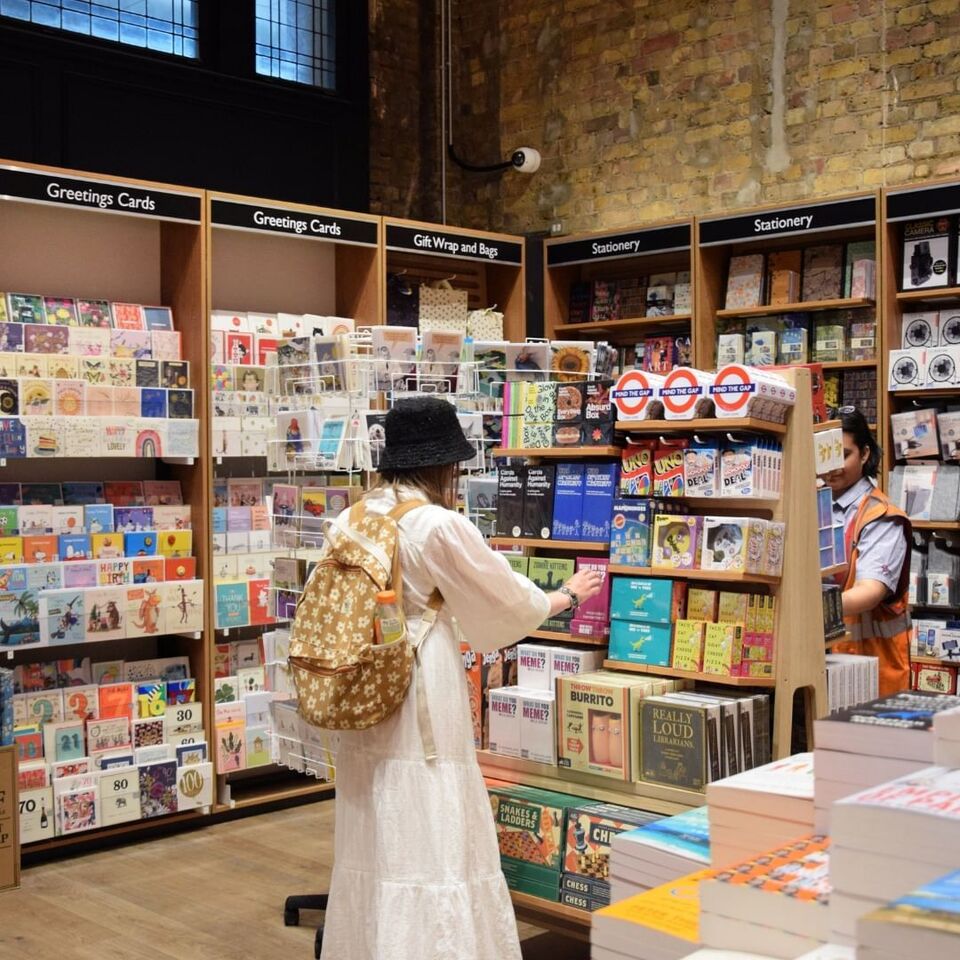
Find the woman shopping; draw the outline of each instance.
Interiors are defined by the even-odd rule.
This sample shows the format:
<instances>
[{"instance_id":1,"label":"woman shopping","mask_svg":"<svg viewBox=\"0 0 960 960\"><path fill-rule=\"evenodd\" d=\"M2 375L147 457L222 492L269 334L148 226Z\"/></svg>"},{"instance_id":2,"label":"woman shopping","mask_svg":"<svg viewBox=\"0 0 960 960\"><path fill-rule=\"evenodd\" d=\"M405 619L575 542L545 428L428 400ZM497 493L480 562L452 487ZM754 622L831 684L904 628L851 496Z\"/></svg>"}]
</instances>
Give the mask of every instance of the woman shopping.
<instances>
[{"instance_id":1,"label":"woman shopping","mask_svg":"<svg viewBox=\"0 0 960 960\"><path fill-rule=\"evenodd\" d=\"M910 521L874 484L880 461L880 449L862 413L851 407L841 408L844 462L843 468L826 475L825 481L832 490L834 519L844 524L848 570L841 578L843 611L848 636L833 648L837 652L876 656L879 660L879 694L884 696L909 688L910 619L908 606L909 554L912 532Z\"/></svg>"},{"instance_id":2,"label":"woman shopping","mask_svg":"<svg viewBox=\"0 0 960 960\"><path fill-rule=\"evenodd\" d=\"M453 406L441 399L421 398L399 402L386 417L380 485L364 498L367 511L386 514L406 500L429 501L398 520L404 611L412 630L436 589L443 598L437 620L421 646L420 667L437 759L427 759L418 719L418 696L411 691L395 713L368 729L341 732L337 756L335 858L321 955L328 960L520 960L520 946L512 904L502 872L491 806L476 757L466 681L454 622L479 655L518 642L551 616L597 594L602 581L597 573L578 572L557 591L546 593L512 571L506 560L488 547L474 525L453 511L459 464L476 456L474 448L464 437Z\"/></svg>"}]
</instances>

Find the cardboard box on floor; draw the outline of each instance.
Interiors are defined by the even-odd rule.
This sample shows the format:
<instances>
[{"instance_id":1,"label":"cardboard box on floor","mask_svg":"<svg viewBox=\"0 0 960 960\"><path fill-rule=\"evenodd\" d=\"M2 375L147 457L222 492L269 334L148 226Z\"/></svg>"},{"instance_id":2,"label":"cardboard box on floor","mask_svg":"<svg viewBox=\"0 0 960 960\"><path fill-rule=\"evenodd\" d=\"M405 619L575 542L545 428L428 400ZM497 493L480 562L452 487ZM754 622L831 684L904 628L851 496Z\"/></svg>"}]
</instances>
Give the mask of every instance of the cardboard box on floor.
<instances>
[{"instance_id":1,"label":"cardboard box on floor","mask_svg":"<svg viewBox=\"0 0 960 960\"><path fill-rule=\"evenodd\" d=\"M19 887L20 877L20 854L18 826L17 765L15 746L0 748L0 891Z\"/></svg>"}]
</instances>

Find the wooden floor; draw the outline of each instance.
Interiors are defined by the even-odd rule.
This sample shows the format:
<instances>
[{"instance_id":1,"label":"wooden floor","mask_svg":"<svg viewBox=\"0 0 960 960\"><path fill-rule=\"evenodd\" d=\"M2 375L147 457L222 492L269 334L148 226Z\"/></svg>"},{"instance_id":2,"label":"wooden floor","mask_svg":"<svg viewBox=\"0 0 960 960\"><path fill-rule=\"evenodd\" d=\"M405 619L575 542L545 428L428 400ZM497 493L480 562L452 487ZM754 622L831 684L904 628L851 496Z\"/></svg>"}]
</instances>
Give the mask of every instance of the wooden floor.
<instances>
[{"instance_id":1,"label":"wooden floor","mask_svg":"<svg viewBox=\"0 0 960 960\"><path fill-rule=\"evenodd\" d=\"M315 917L304 913L302 927L283 927L281 906L286 895L325 891L332 859L334 803L323 802L216 825L198 830L28 868L23 872L21 890L0 894L0 957L22 960L143 960L312 960ZM525 960L588 960L588 946L521 924Z\"/></svg>"}]
</instances>

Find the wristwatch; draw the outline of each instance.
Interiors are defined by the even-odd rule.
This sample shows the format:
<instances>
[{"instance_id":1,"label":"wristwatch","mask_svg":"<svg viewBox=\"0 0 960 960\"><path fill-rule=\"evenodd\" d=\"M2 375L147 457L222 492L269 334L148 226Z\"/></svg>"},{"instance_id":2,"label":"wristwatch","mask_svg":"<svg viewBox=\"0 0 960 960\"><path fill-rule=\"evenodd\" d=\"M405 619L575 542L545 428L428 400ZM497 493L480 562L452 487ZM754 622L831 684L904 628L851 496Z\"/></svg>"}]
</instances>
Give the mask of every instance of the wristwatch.
<instances>
[{"instance_id":1,"label":"wristwatch","mask_svg":"<svg viewBox=\"0 0 960 960\"><path fill-rule=\"evenodd\" d=\"M559 592L567 596L571 600L570 610L576 610L580 604L580 600L577 594L564 585L559 588Z\"/></svg>"}]
</instances>

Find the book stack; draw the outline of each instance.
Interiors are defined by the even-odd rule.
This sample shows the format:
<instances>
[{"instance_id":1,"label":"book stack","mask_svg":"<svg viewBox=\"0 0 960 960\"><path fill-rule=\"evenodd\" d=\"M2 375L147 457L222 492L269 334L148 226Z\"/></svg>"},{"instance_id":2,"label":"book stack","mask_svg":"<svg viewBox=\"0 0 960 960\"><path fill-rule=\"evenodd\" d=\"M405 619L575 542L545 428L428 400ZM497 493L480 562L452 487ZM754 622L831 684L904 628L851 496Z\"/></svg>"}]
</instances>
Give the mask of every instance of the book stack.
<instances>
[{"instance_id":1,"label":"book stack","mask_svg":"<svg viewBox=\"0 0 960 960\"><path fill-rule=\"evenodd\" d=\"M826 654L828 702L829 713L855 706L876 699L878 694L879 658L848 654Z\"/></svg>"},{"instance_id":2,"label":"book stack","mask_svg":"<svg viewBox=\"0 0 960 960\"><path fill-rule=\"evenodd\" d=\"M610 858L610 885L611 901L615 903L710 865L709 825L706 805L618 834L613 840Z\"/></svg>"},{"instance_id":3,"label":"book stack","mask_svg":"<svg viewBox=\"0 0 960 960\"><path fill-rule=\"evenodd\" d=\"M960 708L952 708L935 714L933 722L934 744L934 754L933 761L935 765L953 768L960 768Z\"/></svg>"},{"instance_id":4,"label":"book stack","mask_svg":"<svg viewBox=\"0 0 960 960\"><path fill-rule=\"evenodd\" d=\"M817 948L829 939L829 841L825 836L812 835L800 838L719 870L700 885L700 938L707 946L721 949L763 952L773 957L792 958Z\"/></svg>"},{"instance_id":5,"label":"book stack","mask_svg":"<svg viewBox=\"0 0 960 960\"><path fill-rule=\"evenodd\" d=\"M863 917L857 922L857 960L897 960L904 957L922 957L926 960L951 960L960 954L960 871L953 871L919 887L879 909Z\"/></svg>"},{"instance_id":6,"label":"book stack","mask_svg":"<svg viewBox=\"0 0 960 960\"><path fill-rule=\"evenodd\" d=\"M700 945L700 895L703 881L712 876L712 871L703 869L599 910L593 915L591 930L591 956L596 960L680 960Z\"/></svg>"},{"instance_id":7,"label":"book stack","mask_svg":"<svg viewBox=\"0 0 960 960\"><path fill-rule=\"evenodd\" d=\"M931 766L839 800L831 811L831 881L833 888L830 907L831 939L847 945L855 942L858 919L871 912L956 868L957 852L960 847L960 770Z\"/></svg>"},{"instance_id":8,"label":"book stack","mask_svg":"<svg viewBox=\"0 0 960 960\"><path fill-rule=\"evenodd\" d=\"M837 711L815 722L815 829L824 832L829 830L831 813L835 801L886 781L915 772L933 762L934 748L933 724L935 716L960 704L960 698L932 694L903 692Z\"/></svg>"},{"instance_id":9,"label":"book stack","mask_svg":"<svg viewBox=\"0 0 960 960\"><path fill-rule=\"evenodd\" d=\"M706 794L709 817L711 859L713 867L724 867L811 833L814 820L814 771L812 754L803 752L707 785Z\"/></svg>"}]
</instances>

